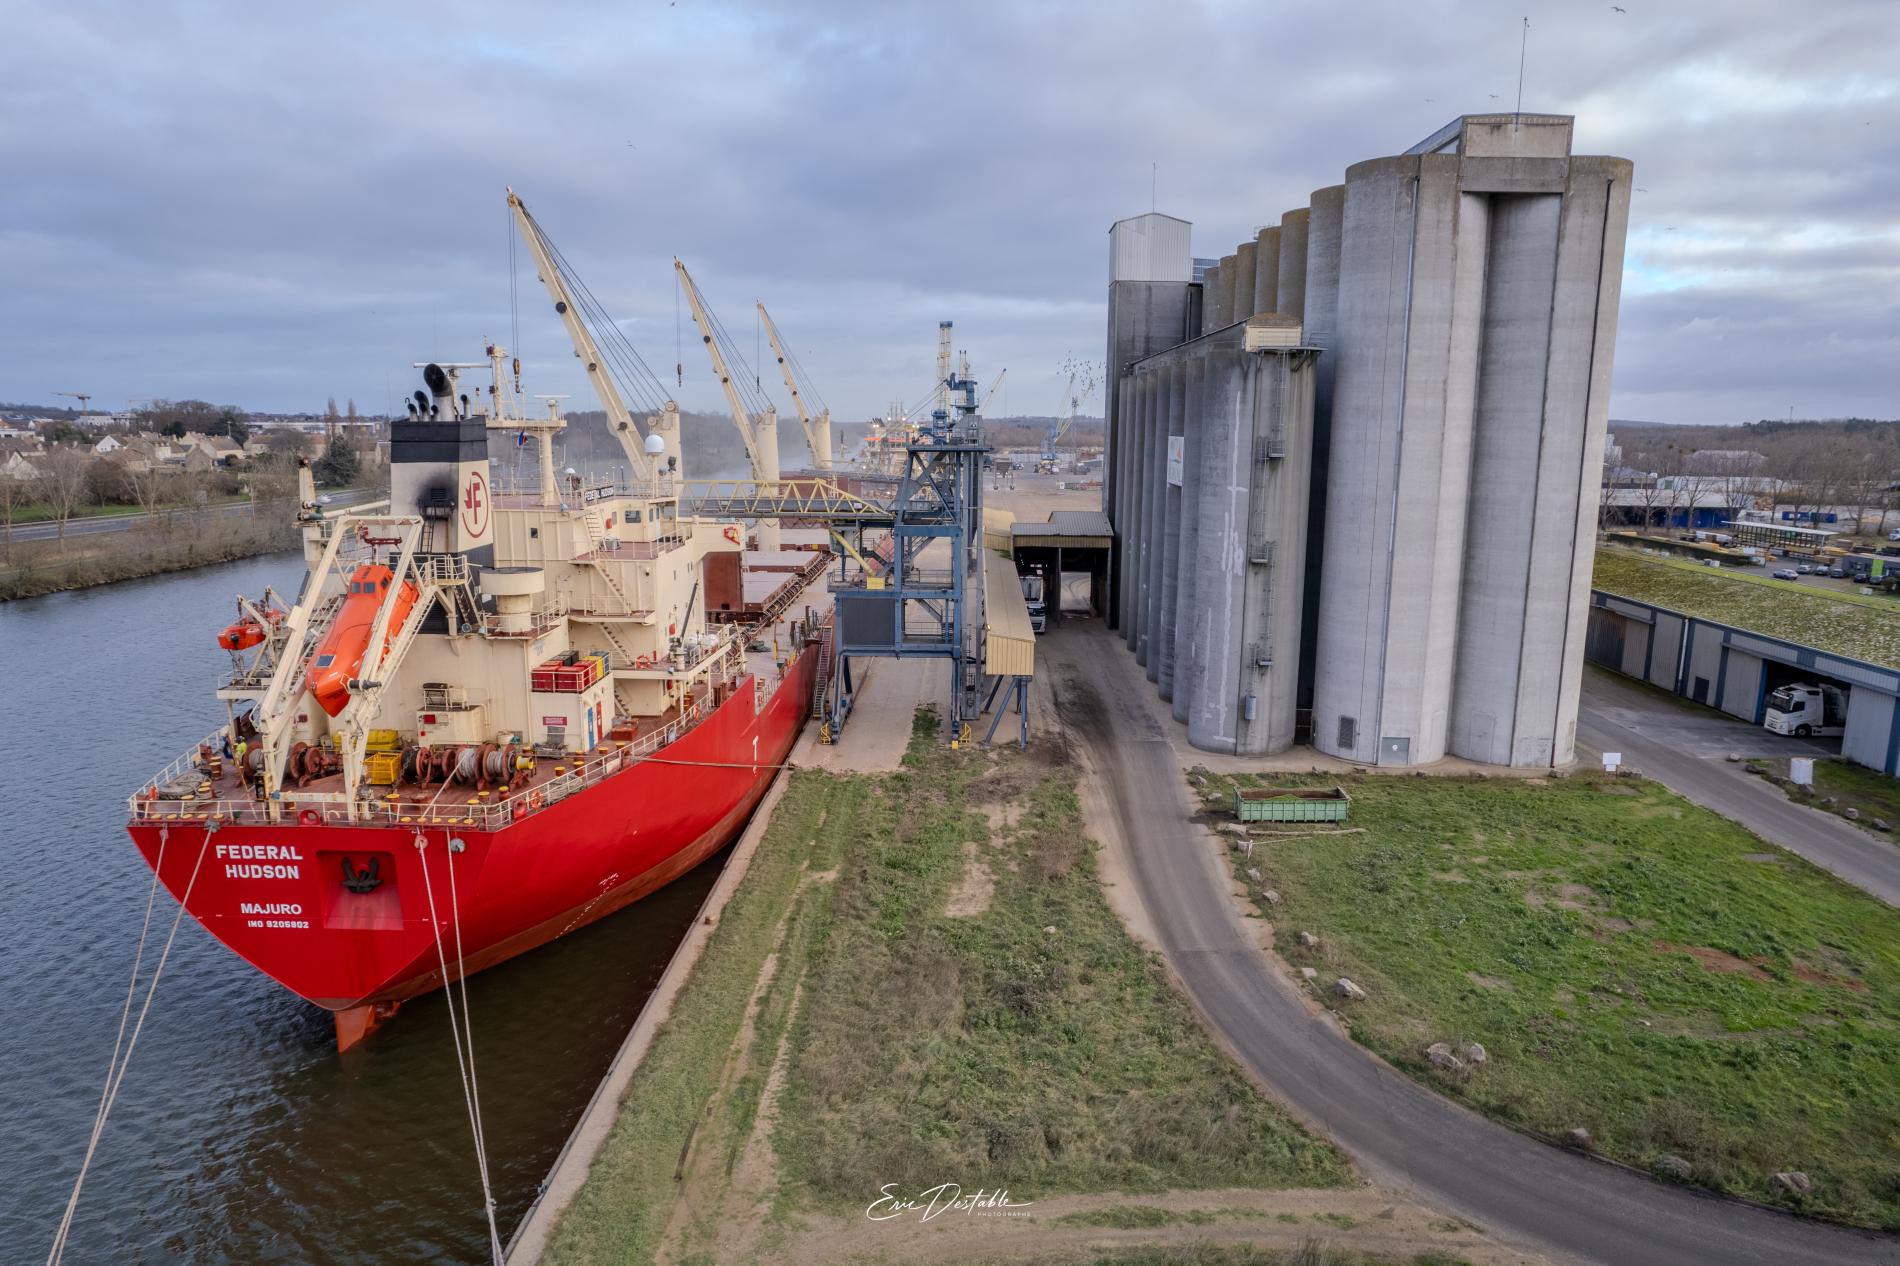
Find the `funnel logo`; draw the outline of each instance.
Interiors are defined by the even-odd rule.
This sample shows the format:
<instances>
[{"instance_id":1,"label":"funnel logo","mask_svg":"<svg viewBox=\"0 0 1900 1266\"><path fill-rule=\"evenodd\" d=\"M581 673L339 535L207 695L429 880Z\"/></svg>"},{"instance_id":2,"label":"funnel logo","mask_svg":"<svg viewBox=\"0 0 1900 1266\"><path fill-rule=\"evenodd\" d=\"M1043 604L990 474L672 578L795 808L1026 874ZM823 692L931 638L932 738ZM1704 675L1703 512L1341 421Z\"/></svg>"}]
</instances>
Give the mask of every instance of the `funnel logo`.
<instances>
[{"instance_id":1,"label":"funnel logo","mask_svg":"<svg viewBox=\"0 0 1900 1266\"><path fill-rule=\"evenodd\" d=\"M489 517L488 495L485 480L478 470L470 473L461 498L461 521L466 534L472 538L480 538L486 534Z\"/></svg>"}]
</instances>

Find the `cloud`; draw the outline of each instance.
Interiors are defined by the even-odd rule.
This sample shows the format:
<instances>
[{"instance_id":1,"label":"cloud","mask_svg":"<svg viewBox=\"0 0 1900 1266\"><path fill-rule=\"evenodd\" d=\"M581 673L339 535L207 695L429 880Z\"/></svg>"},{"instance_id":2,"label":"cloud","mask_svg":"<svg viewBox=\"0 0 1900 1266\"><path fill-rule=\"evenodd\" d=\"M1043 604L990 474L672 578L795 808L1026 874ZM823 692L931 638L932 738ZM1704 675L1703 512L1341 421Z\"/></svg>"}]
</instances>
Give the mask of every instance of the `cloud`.
<instances>
[{"instance_id":1,"label":"cloud","mask_svg":"<svg viewBox=\"0 0 1900 1266\"><path fill-rule=\"evenodd\" d=\"M928 390L938 319L952 319L982 381L1009 365L1012 410L1054 411L1064 358L1102 355L1107 225L1150 204L1195 220L1197 253L1220 254L1362 158L1399 151L1460 112L1508 108L1517 90L1521 5L1422 6L1391 0L1320 9L1252 4L746 5L684 1L594 8L489 4L311 7L78 4L21 10L9 20L14 67L0 86L0 157L13 177L0 217L0 397L31 400L82 388L107 405L129 397L203 395L262 408L318 408L328 395L382 409L407 387L414 359L473 356L486 338L512 339L504 186L513 184L655 369L689 407L717 408L719 393L672 292L671 256L682 255L741 346L762 297L839 417L860 418ZM1900 205L1899 16L1884 0L1831 3L1788 23L1785 5L1707 0L1696 4L1532 5L1524 107L1579 115L1578 148L1632 157L1638 170L1613 407L1618 416L1734 421L1786 410L1900 415L1891 207ZM517 251L520 342L534 391L586 393L546 299Z\"/></svg>"}]
</instances>

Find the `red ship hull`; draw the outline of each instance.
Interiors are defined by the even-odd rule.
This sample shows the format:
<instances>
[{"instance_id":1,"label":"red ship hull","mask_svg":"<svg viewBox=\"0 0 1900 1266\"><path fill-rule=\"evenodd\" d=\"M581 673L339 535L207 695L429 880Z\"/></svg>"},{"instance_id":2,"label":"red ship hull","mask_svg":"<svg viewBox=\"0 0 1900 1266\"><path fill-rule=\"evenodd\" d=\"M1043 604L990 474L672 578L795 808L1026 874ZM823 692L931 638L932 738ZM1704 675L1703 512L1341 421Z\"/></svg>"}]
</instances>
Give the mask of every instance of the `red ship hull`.
<instances>
[{"instance_id":1,"label":"red ship hull","mask_svg":"<svg viewBox=\"0 0 1900 1266\"><path fill-rule=\"evenodd\" d=\"M339 1041L347 1045L393 1004L440 987L446 980L436 934L447 957L447 979L458 975L454 915L459 913L463 971L476 972L614 913L692 869L735 838L767 790L809 715L818 654L798 656L760 708L755 695L766 688L756 675L742 680L726 701L682 737L575 794L495 831L440 825L412 826L228 822L210 833L202 822L134 822L128 829L148 865L158 866L160 881L212 935L265 974L320 1007L339 1012ZM374 859L378 883L368 894L350 891L344 860L359 877ZM451 859L450 836L464 843Z\"/></svg>"}]
</instances>

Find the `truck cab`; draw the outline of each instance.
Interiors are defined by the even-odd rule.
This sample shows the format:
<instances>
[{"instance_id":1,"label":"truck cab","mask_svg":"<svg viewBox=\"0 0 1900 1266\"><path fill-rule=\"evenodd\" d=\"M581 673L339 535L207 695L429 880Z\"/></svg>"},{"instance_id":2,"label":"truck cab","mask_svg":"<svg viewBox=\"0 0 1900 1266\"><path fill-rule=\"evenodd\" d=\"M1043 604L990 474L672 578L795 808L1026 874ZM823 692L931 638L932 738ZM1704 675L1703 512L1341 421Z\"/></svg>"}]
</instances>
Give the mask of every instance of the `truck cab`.
<instances>
[{"instance_id":1,"label":"truck cab","mask_svg":"<svg viewBox=\"0 0 1900 1266\"><path fill-rule=\"evenodd\" d=\"M1823 684L1794 683L1780 687L1768 696L1763 727L1774 733L1799 737L1839 735L1844 732L1846 716L1846 692L1835 686Z\"/></svg>"},{"instance_id":2,"label":"truck cab","mask_svg":"<svg viewBox=\"0 0 1900 1266\"><path fill-rule=\"evenodd\" d=\"M1022 592L1032 628L1037 635L1046 631L1047 618L1044 581L1041 573L1031 572L1019 577Z\"/></svg>"}]
</instances>

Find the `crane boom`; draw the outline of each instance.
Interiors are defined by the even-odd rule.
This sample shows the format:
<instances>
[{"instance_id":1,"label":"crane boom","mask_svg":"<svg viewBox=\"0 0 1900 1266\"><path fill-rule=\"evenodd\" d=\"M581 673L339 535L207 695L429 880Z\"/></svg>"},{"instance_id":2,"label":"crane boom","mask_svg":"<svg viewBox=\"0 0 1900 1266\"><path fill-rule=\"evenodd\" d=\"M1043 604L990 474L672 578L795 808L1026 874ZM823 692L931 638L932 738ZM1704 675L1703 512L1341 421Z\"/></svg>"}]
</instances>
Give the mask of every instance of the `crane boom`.
<instances>
[{"instance_id":1,"label":"crane boom","mask_svg":"<svg viewBox=\"0 0 1900 1266\"><path fill-rule=\"evenodd\" d=\"M676 272L715 372L719 378L733 418L746 449L755 482L767 489L776 488L780 478L776 411L770 405L756 420L749 413L714 333L712 319L695 284L683 263L675 257ZM781 539L777 519L763 518L757 521L756 532L761 550L777 551Z\"/></svg>"},{"instance_id":2,"label":"crane boom","mask_svg":"<svg viewBox=\"0 0 1900 1266\"><path fill-rule=\"evenodd\" d=\"M535 261L536 268L572 341L576 356L585 364L587 375L606 412L610 429L619 441L631 465L641 480L652 480L657 473L652 457L645 450L645 432L635 423L614 380L605 367L598 346L578 312L538 226L511 187L506 194L517 228ZM666 409L676 412L675 406L669 401Z\"/></svg>"},{"instance_id":3,"label":"crane boom","mask_svg":"<svg viewBox=\"0 0 1900 1266\"><path fill-rule=\"evenodd\" d=\"M1007 374L1007 368L1003 368L984 395L978 409L979 413L987 415L987 408L990 402L1004 382Z\"/></svg>"},{"instance_id":4,"label":"crane boom","mask_svg":"<svg viewBox=\"0 0 1900 1266\"><path fill-rule=\"evenodd\" d=\"M734 422L739 431L756 478L763 478L759 471L760 453L756 428L715 338L709 317L701 297L684 264L676 256L675 261L676 271L689 304L692 315L710 357L713 369L720 381Z\"/></svg>"},{"instance_id":5,"label":"crane boom","mask_svg":"<svg viewBox=\"0 0 1900 1266\"><path fill-rule=\"evenodd\" d=\"M824 472L832 470L833 464L829 409L823 409L815 419L807 409L776 326L763 304L758 302L758 311L801 423L815 469Z\"/></svg>"}]
</instances>

